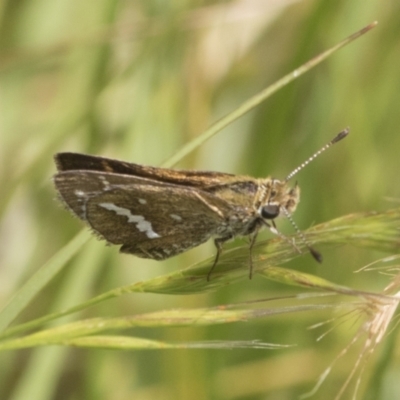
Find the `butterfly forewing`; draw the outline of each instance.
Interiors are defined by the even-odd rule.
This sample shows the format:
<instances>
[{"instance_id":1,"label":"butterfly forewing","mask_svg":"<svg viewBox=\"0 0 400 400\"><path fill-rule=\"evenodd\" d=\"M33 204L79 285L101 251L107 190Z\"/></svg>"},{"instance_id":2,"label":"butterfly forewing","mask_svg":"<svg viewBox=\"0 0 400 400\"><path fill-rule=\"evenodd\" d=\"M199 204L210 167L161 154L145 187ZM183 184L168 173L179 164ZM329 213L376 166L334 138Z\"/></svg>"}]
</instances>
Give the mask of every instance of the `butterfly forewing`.
<instances>
[{"instance_id":1,"label":"butterfly forewing","mask_svg":"<svg viewBox=\"0 0 400 400\"><path fill-rule=\"evenodd\" d=\"M55 157L56 164L59 171L70 171L74 170L85 171L94 171L128 175L145 178L160 182L183 185L193 187L206 187L224 184L231 179L235 179L235 175L224 173L210 171L176 170L164 168L158 168L130 163L101 157L75 153L58 153Z\"/></svg>"}]
</instances>

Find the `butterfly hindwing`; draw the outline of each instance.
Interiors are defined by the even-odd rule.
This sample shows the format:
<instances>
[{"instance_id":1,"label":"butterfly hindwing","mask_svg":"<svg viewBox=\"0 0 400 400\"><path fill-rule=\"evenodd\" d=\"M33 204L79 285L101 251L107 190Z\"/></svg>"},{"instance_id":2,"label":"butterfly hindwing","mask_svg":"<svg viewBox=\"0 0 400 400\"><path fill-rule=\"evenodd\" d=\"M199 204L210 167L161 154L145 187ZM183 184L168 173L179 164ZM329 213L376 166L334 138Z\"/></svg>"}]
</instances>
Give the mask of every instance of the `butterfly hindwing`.
<instances>
[{"instance_id":1,"label":"butterfly hindwing","mask_svg":"<svg viewBox=\"0 0 400 400\"><path fill-rule=\"evenodd\" d=\"M62 199L76 215L90 225L93 230L110 243L122 245L121 251L131 253L141 257L159 259L171 257L206 241L220 230L231 213L230 205L212 194L184 186L174 185L136 176L93 171L72 171L59 172L55 177L55 183Z\"/></svg>"}]
</instances>

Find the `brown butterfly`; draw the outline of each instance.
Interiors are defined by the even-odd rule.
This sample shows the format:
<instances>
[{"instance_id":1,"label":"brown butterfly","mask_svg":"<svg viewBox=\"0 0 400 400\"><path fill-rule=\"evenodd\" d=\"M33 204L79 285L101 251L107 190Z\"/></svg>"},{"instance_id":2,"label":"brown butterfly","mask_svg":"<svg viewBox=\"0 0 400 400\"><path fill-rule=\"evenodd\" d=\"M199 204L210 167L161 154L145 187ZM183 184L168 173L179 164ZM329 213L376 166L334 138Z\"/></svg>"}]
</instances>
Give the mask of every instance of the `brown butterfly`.
<instances>
[{"instance_id":1,"label":"brown butterfly","mask_svg":"<svg viewBox=\"0 0 400 400\"><path fill-rule=\"evenodd\" d=\"M294 225L291 215L295 210L299 201L300 190L298 186L289 187L288 181L306 165L329 147L348 135L350 129L345 129L326 145L282 180L268 178L256 178L209 171L188 171L149 167L101 157L75 153L59 153L54 156L58 171L54 178L55 185L62 200L73 214L88 224L96 234L113 244L121 245L120 251L140 257L161 260L174 256L199 245L213 238L217 251L214 263L207 276L208 280L221 252L223 243L237 236L250 236L250 279L252 274L251 249L261 228L267 227L274 233L282 236L276 228L274 219L284 213ZM303 235L298 231L311 253L318 261L322 261L322 256L308 245Z\"/></svg>"}]
</instances>

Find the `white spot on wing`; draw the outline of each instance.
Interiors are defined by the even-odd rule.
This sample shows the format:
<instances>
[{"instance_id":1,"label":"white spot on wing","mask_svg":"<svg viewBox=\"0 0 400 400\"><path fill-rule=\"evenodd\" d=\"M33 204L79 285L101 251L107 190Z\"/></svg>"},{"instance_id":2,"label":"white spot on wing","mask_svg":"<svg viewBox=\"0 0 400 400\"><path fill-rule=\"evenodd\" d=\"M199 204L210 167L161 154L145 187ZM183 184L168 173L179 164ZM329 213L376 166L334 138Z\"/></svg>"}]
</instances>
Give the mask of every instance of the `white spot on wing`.
<instances>
[{"instance_id":1,"label":"white spot on wing","mask_svg":"<svg viewBox=\"0 0 400 400\"><path fill-rule=\"evenodd\" d=\"M83 191L79 190L75 190L74 193L77 197L85 197L85 193Z\"/></svg>"},{"instance_id":2,"label":"white spot on wing","mask_svg":"<svg viewBox=\"0 0 400 400\"><path fill-rule=\"evenodd\" d=\"M139 203L145 205L143 204L147 204L147 201L144 199L140 198L138 199Z\"/></svg>"},{"instance_id":3,"label":"white spot on wing","mask_svg":"<svg viewBox=\"0 0 400 400\"><path fill-rule=\"evenodd\" d=\"M78 190L74 190L74 193L77 197L77 204L80 205L82 211L80 212L82 213L77 214L81 219L86 220L87 220L86 209L86 205L88 198L88 194L81 190L76 189Z\"/></svg>"},{"instance_id":4,"label":"white spot on wing","mask_svg":"<svg viewBox=\"0 0 400 400\"><path fill-rule=\"evenodd\" d=\"M170 217L175 220L180 222L181 220L182 222L182 217L181 217L178 215L174 214L170 214Z\"/></svg>"},{"instance_id":5,"label":"white spot on wing","mask_svg":"<svg viewBox=\"0 0 400 400\"><path fill-rule=\"evenodd\" d=\"M124 216L128 218L128 223L135 223L137 228L140 232L144 232L148 238L152 239L162 237L154 231L153 231L151 223L144 218L143 216L139 215L133 215L130 210L122 207L119 207L112 203L101 203L98 205L108 210L113 211L118 215Z\"/></svg>"},{"instance_id":6,"label":"white spot on wing","mask_svg":"<svg viewBox=\"0 0 400 400\"><path fill-rule=\"evenodd\" d=\"M108 190L110 186L110 184L104 176L100 175L99 178L102 182L104 184L105 190Z\"/></svg>"}]
</instances>

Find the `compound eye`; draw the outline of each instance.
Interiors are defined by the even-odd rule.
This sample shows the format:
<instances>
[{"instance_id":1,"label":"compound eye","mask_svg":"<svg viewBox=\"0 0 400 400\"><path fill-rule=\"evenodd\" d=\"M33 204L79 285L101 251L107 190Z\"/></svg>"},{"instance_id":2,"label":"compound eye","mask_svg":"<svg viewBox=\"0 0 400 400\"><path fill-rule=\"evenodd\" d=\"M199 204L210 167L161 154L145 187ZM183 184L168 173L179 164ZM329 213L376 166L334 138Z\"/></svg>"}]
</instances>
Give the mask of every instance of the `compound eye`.
<instances>
[{"instance_id":1,"label":"compound eye","mask_svg":"<svg viewBox=\"0 0 400 400\"><path fill-rule=\"evenodd\" d=\"M278 217L280 211L278 205L266 205L268 206L263 206L261 210L261 216L266 219L273 219L277 217Z\"/></svg>"}]
</instances>

